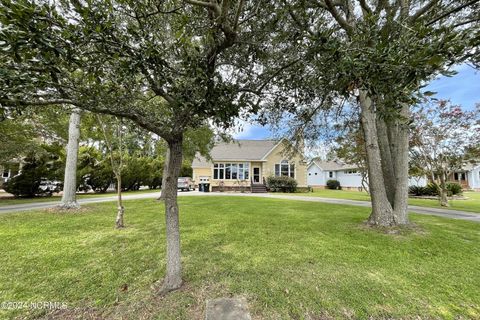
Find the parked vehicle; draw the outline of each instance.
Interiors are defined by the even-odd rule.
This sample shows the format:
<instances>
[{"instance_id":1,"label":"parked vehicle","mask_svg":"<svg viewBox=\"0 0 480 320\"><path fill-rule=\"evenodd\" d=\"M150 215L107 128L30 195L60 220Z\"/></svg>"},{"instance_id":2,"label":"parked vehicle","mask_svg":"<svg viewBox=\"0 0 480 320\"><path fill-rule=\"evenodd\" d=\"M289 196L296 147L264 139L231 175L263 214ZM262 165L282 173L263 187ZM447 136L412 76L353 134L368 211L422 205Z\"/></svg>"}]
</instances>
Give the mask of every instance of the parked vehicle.
<instances>
[{"instance_id":1,"label":"parked vehicle","mask_svg":"<svg viewBox=\"0 0 480 320\"><path fill-rule=\"evenodd\" d=\"M195 186L193 181L191 177L179 177L178 180L177 185L177 189L181 189L182 191L186 191L195 190Z\"/></svg>"},{"instance_id":2,"label":"parked vehicle","mask_svg":"<svg viewBox=\"0 0 480 320\"><path fill-rule=\"evenodd\" d=\"M53 181L46 179L42 178L39 186L39 190L43 193L51 196L53 193L57 193L61 191L62 189L62 182L60 181Z\"/></svg>"}]
</instances>

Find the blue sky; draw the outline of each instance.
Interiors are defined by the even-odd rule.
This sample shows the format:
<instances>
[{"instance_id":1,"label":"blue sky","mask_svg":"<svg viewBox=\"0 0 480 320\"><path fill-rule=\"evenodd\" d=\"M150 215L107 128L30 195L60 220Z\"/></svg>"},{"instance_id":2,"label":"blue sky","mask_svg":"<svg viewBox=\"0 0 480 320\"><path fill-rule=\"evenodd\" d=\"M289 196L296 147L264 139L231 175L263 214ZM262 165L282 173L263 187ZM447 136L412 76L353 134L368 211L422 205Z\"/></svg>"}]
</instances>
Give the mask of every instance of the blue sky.
<instances>
[{"instance_id":1,"label":"blue sky","mask_svg":"<svg viewBox=\"0 0 480 320\"><path fill-rule=\"evenodd\" d=\"M431 82L425 89L425 90L437 92L435 96L436 98L445 99L450 99L455 104L460 104L465 110L472 110L477 102L480 103L480 72L465 64L463 64L454 69L459 73L451 77L441 76ZM271 131L265 127L244 123L243 126L243 130L234 134L234 137L238 139L265 139L273 137Z\"/></svg>"}]
</instances>

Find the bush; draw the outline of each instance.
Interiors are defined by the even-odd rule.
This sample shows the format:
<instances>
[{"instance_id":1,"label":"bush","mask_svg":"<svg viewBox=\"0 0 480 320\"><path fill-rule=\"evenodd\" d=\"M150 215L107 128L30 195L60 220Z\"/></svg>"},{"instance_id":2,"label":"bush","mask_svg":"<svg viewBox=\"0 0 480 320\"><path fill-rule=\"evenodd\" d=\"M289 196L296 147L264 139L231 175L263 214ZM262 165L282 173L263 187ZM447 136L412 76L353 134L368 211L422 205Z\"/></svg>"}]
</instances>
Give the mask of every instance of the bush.
<instances>
[{"instance_id":1,"label":"bush","mask_svg":"<svg viewBox=\"0 0 480 320\"><path fill-rule=\"evenodd\" d=\"M460 185L456 183L447 183L446 187L449 195L455 195L460 194L462 193L462 189L461 185Z\"/></svg>"},{"instance_id":2,"label":"bush","mask_svg":"<svg viewBox=\"0 0 480 320\"><path fill-rule=\"evenodd\" d=\"M438 196L439 194L439 186L433 183L429 183L428 185L424 187L418 186L411 186L409 189L409 194L416 196ZM446 187L447 189L447 195L450 196L460 194L462 193L462 188L459 184L455 183L447 183Z\"/></svg>"},{"instance_id":3,"label":"bush","mask_svg":"<svg viewBox=\"0 0 480 320\"><path fill-rule=\"evenodd\" d=\"M332 180L328 180L326 184L328 189L337 190L341 190L341 186L339 181L331 179Z\"/></svg>"},{"instance_id":4,"label":"bush","mask_svg":"<svg viewBox=\"0 0 480 320\"><path fill-rule=\"evenodd\" d=\"M32 155L25 158L25 163L20 174L8 180L8 182L4 184L4 190L7 192L12 194L16 197L34 197L40 195L51 195L51 193L59 191L57 185L46 183L49 179L54 180L57 178L54 173L55 169L50 166L56 160L57 160L55 156L47 153L42 153L36 156ZM42 186L42 180L44 184Z\"/></svg>"},{"instance_id":5,"label":"bush","mask_svg":"<svg viewBox=\"0 0 480 320\"><path fill-rule=\"evenodd\" d=\"M426 195L427 191L426 192L426 187L414 185L409 187L409 194L411 195L418 196L422 196Z\"/></svg>"},{"instance_id":6,"label":"bush","mask_svg":"<svg viewBox=\"0 0 480 320\"><path fill-rule=\"evenodd\" d=\"M297 189L297 181L294 179L290 177L285 176L277 177L272 176L267 178L267 187L273 192L289 192L291 193L296 191Z\"/></svg>"}]
</instances>

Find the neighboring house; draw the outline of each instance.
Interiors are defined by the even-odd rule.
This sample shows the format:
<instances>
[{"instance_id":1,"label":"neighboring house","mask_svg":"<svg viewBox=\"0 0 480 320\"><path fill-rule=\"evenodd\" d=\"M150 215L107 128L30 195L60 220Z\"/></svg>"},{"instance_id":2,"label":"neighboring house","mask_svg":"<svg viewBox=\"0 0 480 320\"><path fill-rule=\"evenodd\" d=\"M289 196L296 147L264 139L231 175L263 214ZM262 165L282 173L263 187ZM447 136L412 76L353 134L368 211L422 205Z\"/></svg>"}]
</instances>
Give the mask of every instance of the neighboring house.
<instances>
[{"instance_id":1,"label":"neighboring house","mask_svg":"<svg viewBox=\"0 0 480 320\"><path fill-rule=\"evenodd\" d=\"M450 175L448 181L460 184L464 189L472 189L476 191L480 191L480 164L466 164L461 170L457 170Z\"/></svg>"},{"instance_id":2,"label":"neighboring house","mask_svg":"<svg viewBox=\"0 0 480 320\"><path fill-rule=\"evenodd\" d=\"M20 160L15 160L11 162L3 165L0 165L0 187L11 178L17 175L21 172L21 168L22 164Z\"/></svg>"},{"instance_id":3,"label":"neighboring house","mask_svg":"<svg viewBox=\"0 0 480 320\"><path fill-rule=\"evenodd\" d=\"M285 146L288 142L285 140L278 141L274 140L236 140L228 143L222 142L215 145L210 152L211 160L208 160L198 154L192 162L193 178L196 184L207 183L210 185L210 191L227 190L250 190L253 192L266 192L265 183L268 176L289 176L297 180L298 187L307 187L307 167L303 155L297 152L293 155L287 155Z\"/></svg>"},{"instance_id":4,"label":"neighboring house","mask_svg":"<svg viewBox=\"0 0 480 320\"><path fill-rule=\"evenodd\" d=\"M323 161L317 158L312 160L308 166L307 173L308 174L307 179L308 185L314 187L325 187L328 180L335 180L339 181L342 188L351 189L358 189L362 188L362 175L356 166L346 164L338 160L334 161Z\"/></svg>"},{"instance_id":5,"label":"neighboring house","mask_svg":"<svg viewBox=\"0 0 480 320\"><path fill-rule=\"evenodd\" d=\"M355 189L360 190L363 188L362 183L362 175L357 166L346 164L340 160L330 161L323 161L315 157L310 163L307 170L307 181L309 186L316 187L326 187L327 180L335 180L339 181L342 188L347 189ZM409 185L414 185L425 186L428 180L424 177L409 177Z\"/></svg>"}]
</instances>

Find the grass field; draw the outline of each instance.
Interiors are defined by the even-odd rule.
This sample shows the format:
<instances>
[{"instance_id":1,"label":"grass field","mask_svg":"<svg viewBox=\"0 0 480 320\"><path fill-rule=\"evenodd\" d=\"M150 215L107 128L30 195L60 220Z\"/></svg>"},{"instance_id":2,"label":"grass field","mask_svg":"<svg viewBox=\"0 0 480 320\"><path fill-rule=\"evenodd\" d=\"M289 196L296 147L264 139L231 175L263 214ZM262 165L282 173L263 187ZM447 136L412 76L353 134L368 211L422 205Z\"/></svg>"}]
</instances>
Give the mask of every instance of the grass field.
<instances>
[{"instance_id":1,"label":"grass field","mask_svg":"<svg viewBox=\"0 0 480 320\"><path fill-rule=\"evenodd\" d=\"M42 211L0 215L0 301L64 301L70 308L56 314L59 320L75 316L81 319L93 314L100 319L203 319L206 299L233 296L246 296L254 319L366 319L370 318L421 319L480 319L480 271L480 224L428 216L411 215L416 227L391 234L362 226L370 211L366 208L283 200L210 196L180 198L182 245L185 284L182 289L163 297L155 297L150 286L164 274L164 220L161 204L152 200L126 201L126 230L114 230L115 203L104 203L86 206L79 214ZM30 318L46 315L38 310L0 310L0 318L19 316Z\"/></svg>"},{"instance_id":2,"label":"grass field","mask_svg":"<svg viewBox=\"0 0 480 320\"><path fill-rule=\"evenodd\" d=\"M434 199L409 199L409 204L419 206L426 207L445 208L443 209L459 210L480 213L480 192L464 192L464 196L469 199L463 200L449 200L450 207L441 207L438 200ZM316 196L318 197L333 198L366 201L370 201L370 197L366 192L362 192L345 190L316 189L312 192L308 193L295 193L292 195Z\"/></svg>"},{"instance_id":3,"label":"grass field","mask_svg":"<svg viewBox=\"0 0 480 320\"><path fill-rule=\"evenodd\" d=\"M0 197L0 206L3 206L21 204L39 202L43 202L60 201L62 196L54 195L55 196L47 197L25 198L10 198ZM114 196L117 194L114 192L109 192L105 193L77 193L77 199L93 198ZM151 190L147 189L146 190L132 191L126 191L121 194L123 195L136 194L149 193L160 192L160 189L155 189Z\"/></svg>"}]
</instances>

